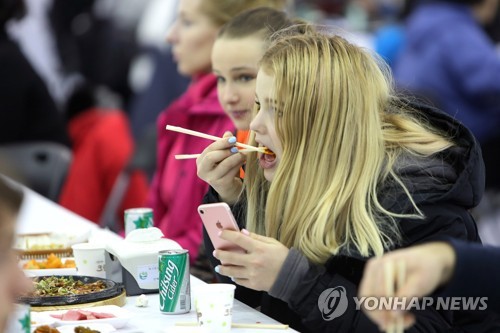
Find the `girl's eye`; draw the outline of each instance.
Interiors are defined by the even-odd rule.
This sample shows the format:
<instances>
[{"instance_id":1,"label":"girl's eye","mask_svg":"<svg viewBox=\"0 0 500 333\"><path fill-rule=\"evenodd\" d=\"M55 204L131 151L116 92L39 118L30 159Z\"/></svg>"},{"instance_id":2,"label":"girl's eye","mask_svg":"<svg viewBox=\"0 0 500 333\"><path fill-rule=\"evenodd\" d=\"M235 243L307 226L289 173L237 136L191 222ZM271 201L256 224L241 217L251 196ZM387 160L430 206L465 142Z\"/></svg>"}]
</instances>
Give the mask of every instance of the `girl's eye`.
<instances>
[{"instance_id":1,"label":"girl's eye","mask_svg":"<svg viewBox=\"0 0 500 333\"><path fill-rule=\"evenodd\" d=\"M247 82L251 81L255 79L255 77L250 75L242 75L238 77L238 80L243 82Z\"/></svg>"},{"instance_id":2,"label":"girl's eye","mask_svg":"<svg viewBox=\"0 0 500 333\"><path fill-rule=\"evenodd\" d=\"M221 76L216 76L217 82L219 84L225 83L225 78Z\"/></svg>"},{"instance_id":3,"label":"girl's eye","mask_svg":"<svg viewBox=\"0 0 500 333\"><path fill-rule=\"evenodd\" d=\"M260 103L261 102L255 101L257 111L260 111L261 106Z\"/></svg>"},{"instance_id":4,"label":"girl's eye","mask_svg":"<svg viewBox=\"0 0 500 333\"><path fill-rule=\"evenodd\" d=\"M188 27L192 25L192 21L185 19L181 19L181 24L186 27Z\"/></svg>"}]
</instances>

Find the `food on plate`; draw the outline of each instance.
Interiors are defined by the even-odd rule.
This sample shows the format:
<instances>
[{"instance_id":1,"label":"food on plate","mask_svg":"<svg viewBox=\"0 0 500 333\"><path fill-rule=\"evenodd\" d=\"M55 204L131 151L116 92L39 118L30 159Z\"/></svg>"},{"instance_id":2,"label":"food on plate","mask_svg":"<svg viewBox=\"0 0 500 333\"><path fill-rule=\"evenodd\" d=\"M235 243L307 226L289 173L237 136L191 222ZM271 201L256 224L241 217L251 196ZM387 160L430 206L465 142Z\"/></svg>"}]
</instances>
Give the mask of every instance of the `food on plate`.
<instances>
[{"instance_id":1,"label":"food on plate","mask_svg":"<svg viewBox=\"0 0 500 333\"><path fill-rule=\"evenodd\" d=\"M100 319L117 318L114 314L99 312L88 311L82 310L69 310L61 314L51 314L51 316L57 319L64 321L71 321L92 320Z\"/></svg>"},{"instance_id":2,"label":"food on plate","mask_svg":"<svg viewBox=\"0 0 500 333\"><path fill-rule=\"evenodd\" d=\"M49 244L34 244L30 246L27 246L26 249L31 250L47 250L62 249L66 247L66 245L65 244L51 243Z\"/></svg>"},{"instance_id":3,"label":"food on plate","mask_svg":"<svg viewBox=\"0 0 500 333\"><path fill-rule=\"evenodd\" d=\"M47 259L42 261L38 261L34 259L30 260L23 265L23 269L38 269L71 268L75 268L76 266L74 259L67 259L63 261L62 259L58 257L52 252L47 258Z\"/></svg>"},{"instance_id":4,"label":"food on plate","mask_svg":"<svg viewBox=\"0 0 500 333\"><path fill-rule=\"evenodd\" d=\"M91 328L79 326L75 328L74 332L77 333L100 333L100 331L89 329Z\"/></svg>"},{"instance_id":5,"label":"food on plate","mask_svg":"<svg viewBox=\"0 0 500 333\"><path fill-rule=\"evenodd\" d=\"M61 333L58 330L47 325L45 325L37 327L33 333Z\"/></svg>"},{"instance_id":6,"label":"food on plate","mask_svg":"<svg viewBox=\"0 0 500 333\"><path fill-rule=\"evenodd\" d=\"M60 333L60 331L47 325L44 325L37 328L32 332L34 333ZM74 332L77 333L100 333L100 331L91 329L92 328L82 326L78 326L74 328Z\"/></svg>"},{"instance_id":7,"label":"food on plate","mask_svg":"<svg viewBox=\"0 0 500 333\"><path fill-rule=\"evenodd\" d=\"M43 250L62 249L68 247L68 245L65 239L61 237L57 237L53 235L49 234L29 234L25 235L18 235L16 241L15 248L25 250Z\"/></svg>"},{"instance_id":8,"label":"food on plate","mask_svg":"<svg viewBox=\"0 0 500 333\"><path fill-rule=\"evenodd\" d=\"M100 280L90 283L86 283L79 280L75 280L72 276L66 277L51 276L49 277L38 277L33 279L34 289L30 296L54 296L77 295L92 293L101 291L108 288L104 280Z\"/></svg>"}]
</instances>

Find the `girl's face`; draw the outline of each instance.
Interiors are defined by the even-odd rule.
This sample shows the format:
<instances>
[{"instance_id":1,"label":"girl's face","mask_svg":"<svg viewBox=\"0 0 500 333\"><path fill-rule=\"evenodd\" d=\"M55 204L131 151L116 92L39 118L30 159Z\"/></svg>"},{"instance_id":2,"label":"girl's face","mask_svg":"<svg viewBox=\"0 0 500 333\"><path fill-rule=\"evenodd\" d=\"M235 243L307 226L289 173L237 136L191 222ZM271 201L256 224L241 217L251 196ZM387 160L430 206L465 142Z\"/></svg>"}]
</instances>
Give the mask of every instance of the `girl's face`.
<instances>
[{"instance_id":1,"label":"girl's face","mask_svg":"<svg viewBox=\"0 0 500 333\"><path fill-rule=\"evenodd\" d=\"M259 164L263 169L265 178L271 182L273 179L280 160L282 156L283 151L280 139L277 134L275 124L275 117L276 113L282 112L279 108L275 99L274 80L274 76L267 75L261 68L257 74L255 101L260 109L250 125L250 129L255 132L255 138L259 146L264 146L271 150L274 154L259 154Z\"/></svg>"},{"instance_id":2,"label":"girl's face","mask_svg":"<svg viewBox=\"0 0 500 333\"><path fill-rule=\"evenodd\" d=\"M190 76L210 71L211 65L210 59L211 55L212 47L219 29L210 20L207 16L200 11L200 4L202 0L181 0L179 4L178 13L176 20L167 37L167 41L172 45L172 50L174 58L177 63L179 73Z\"/></svg>"},{"instance_id":3,"label":"girl's face","mask_svg":"<svg viewBox=\"0 0 500 333\"><path fill-rule=\"evenodd\" d=\"M223 38L216 40L212 52L212 69L218 80L218 98L224 110L232 120L238 130L248 130L252 117L252 112L255 96L255 82L258 70L258 64L264 52L264 42L257 37L247 37L242 39L233 39Z\"/></svg>"}]
</instances>

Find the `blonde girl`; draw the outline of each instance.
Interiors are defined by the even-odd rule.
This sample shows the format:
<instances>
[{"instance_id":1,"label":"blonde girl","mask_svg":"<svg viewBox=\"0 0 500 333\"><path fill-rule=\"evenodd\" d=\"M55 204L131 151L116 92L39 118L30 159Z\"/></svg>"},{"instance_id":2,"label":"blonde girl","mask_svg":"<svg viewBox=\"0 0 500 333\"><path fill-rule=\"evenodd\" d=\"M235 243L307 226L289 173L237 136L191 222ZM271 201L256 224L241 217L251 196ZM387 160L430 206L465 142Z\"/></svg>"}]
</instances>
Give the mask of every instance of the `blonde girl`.
<instances>
[{"instance_id":1,"label":"blonde girl","mask_svg":"<svg viewBox=\"0 0 500 333\"><path fill-rule=\"evenodd\" d=\"M220 237L238 244L246 250L246 254L215 250L213 254L221 263L214 269L220 274L231 278L237 285L264 293L240 296L249 304L260 305L262 311L278 320L288 323L301 332L378 332L378 328L357 309L354 299L366 259L392 249L434 239L444 235L478 241L475 223L467 210L479 202L484 187L483 166L476 140L467 129L441 112L409 102L394 95L388 70L369 53L340 37L318 32L299 35L285 33L278 37L264 55L257 77L256 90L257 113L250 126L253 144L269 147L273 155L252 154L247 157L244 190L234 208L235 215L240 217L242 232L222 231ZM456 325L449 314L429 307L417 312L417 324L411 329L417 332L442 332Z\"/></svg>"}]
</instances>

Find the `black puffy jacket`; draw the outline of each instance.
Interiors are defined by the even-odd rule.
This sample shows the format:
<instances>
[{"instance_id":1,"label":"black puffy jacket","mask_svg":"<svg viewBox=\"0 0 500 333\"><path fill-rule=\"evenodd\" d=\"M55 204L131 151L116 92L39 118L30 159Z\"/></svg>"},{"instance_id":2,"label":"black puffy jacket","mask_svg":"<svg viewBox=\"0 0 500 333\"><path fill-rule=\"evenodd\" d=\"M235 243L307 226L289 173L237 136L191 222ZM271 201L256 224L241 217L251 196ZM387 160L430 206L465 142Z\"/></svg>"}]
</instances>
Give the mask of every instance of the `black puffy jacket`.
<instances>
[{"instance_id":1,"label":"black puffy jacket","mask_svg":"<svg viewBox=\"0 0 500 333\"><path fill-rule=\"evenodd\" d=\"M457 146L447 150L431 159L400 160L395 168L411 193L417 205L425 215L425 219L400 219L399 224L403 239L400 248L447 237L451 237L474 242L480 242L475 222L468 210L477 205L481 199L484 189L484 167L479 146L469 130L446 114L424 106L415 106L430 123L452 135ZM260 306L263 313L302 332L379 332L378 328L360 311L356 309L353 297L357 296L359 284L367 258L352 253L333 256L323 265L309 264L309 268L287 303L264 292L258 292L238 286L235 296L241 301L253 307ZM417 324L405 332L487 332L488 328L480 326L491 320L486 313L472 313L445 311L438 311L431 306L424 310L416 311ZM324 290L339 286L344 286L349 302L344 315L329 321L324 320L318 306L319 297ZM411 206L406 197L397 186L387 183L380 190L379 197L384 207L393 212L408 212ZM231 207L241 227L245 225L244 202ZM204 238L208 255L214 267L220 263L212 256L213 246L205 231ZM204 199L205 203L220 201L216 192L211 188ZM218 275L220 281L229 282L225 277ZM494 319L488 327L497 327ZM462 327L473 327L466 330Z\"/></svg>"}]
</instances>

